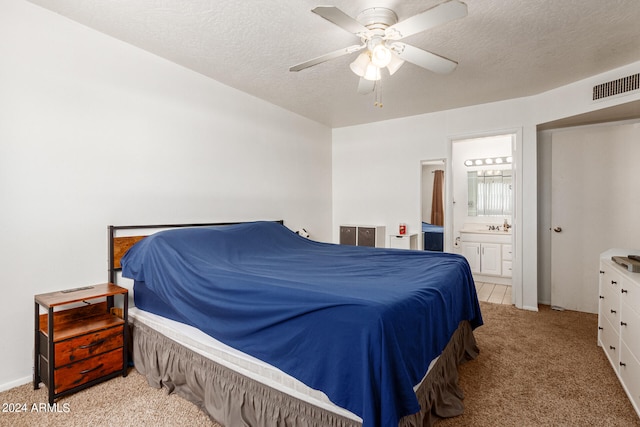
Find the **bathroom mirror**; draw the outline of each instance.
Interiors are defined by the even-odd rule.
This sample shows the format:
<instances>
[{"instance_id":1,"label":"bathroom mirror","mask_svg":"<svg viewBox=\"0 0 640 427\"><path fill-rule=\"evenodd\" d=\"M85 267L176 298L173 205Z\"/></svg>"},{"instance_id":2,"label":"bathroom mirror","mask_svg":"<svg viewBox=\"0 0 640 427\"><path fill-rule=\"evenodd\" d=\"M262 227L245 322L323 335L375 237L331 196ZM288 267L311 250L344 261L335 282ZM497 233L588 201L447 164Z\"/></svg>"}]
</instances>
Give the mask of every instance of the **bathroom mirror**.
<instances>
[{"instance_id":1,"label":"bathroom mirror","mask_svg":"<svg viewBox=\"0 0 640 427\"><path fill-rule=\"evenodd\" d=\"M478 171L468 171L468 216L504 216L512 214L512 205L513 201L512 192L512 170L478 170Z\"/></svg>"}]
</instances>

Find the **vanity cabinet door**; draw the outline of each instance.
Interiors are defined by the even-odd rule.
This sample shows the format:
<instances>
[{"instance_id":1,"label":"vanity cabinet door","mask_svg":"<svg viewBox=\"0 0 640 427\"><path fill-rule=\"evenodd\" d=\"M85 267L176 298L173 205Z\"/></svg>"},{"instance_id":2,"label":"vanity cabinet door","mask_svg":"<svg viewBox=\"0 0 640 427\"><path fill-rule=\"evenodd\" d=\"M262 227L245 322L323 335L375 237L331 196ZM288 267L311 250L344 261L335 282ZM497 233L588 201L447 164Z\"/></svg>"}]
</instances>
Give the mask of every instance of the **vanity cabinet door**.
<instances>
[{"instance_id":1,"label":"vanity cabinet door","mask_svg":"<svg viewBox=\"0 0 640 427\"><path fill-rule=\"evenodd\" d=\"M481 244L473 242L462 242L461 246L462 248L462 253L465 257L469 263L472 273L480 273L480 248Z\"/></svg>"},{"instance_id":2,"label":"vanity cabinet door","mask_svg":"<svg viewBox=\"0 0 640 427\"><path fill-rule=\"evenodd\" d=\"M480 271L482 274L493 275L501 275L502 260L501 253L501 245L492 243L481 243L481 254L480 258L481 260Z\"/></svg>"}]
</instances>

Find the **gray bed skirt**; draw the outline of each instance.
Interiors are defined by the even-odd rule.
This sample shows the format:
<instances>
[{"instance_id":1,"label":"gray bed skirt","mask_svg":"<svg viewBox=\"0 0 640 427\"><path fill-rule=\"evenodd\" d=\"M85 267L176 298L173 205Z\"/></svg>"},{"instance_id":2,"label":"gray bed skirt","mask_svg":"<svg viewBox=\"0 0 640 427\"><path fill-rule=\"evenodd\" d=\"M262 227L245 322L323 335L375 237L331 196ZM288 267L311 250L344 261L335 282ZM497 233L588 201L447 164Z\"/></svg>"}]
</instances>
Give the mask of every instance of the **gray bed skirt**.
<instances>
[{"instance_id":1,"label":"gray bed skirt","mask_svg":"<svg viewBox=\"0 0 640 427\"><path fill-rule=\"evenodd\" d=\"M135 367L147 380L150 385L157 388L163 387L196 404L214 420L228 427L243 425L255 427L293 426L300 427L358 427L360 423L298 399L240 374L182 346L145 325L133 321L133 358ZM465 320L459 326L447 346L418 389L417 394L422 410L418 413L401 418L399 426L406 427L431 426L437 419L459 415L463 412L463 394L458 385L458 365L468 360L475 359L479 352L471 327Z\"/></svg>"}]
</instances>

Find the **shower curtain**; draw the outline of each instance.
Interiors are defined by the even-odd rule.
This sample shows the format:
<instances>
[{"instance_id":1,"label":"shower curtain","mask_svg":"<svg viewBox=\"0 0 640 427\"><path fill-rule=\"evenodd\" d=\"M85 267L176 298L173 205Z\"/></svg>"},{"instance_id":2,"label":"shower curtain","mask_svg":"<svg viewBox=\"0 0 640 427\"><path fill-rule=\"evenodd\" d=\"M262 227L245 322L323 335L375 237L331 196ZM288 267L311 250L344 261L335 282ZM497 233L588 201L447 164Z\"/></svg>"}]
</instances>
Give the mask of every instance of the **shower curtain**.
<instances>
[{"instance_id":1,"label":"shower curtain","mask_svg":"<svg viewBox=\"0 0 640 427\"><path fill-rule=\"evenodd\" d=\"M432 198L431 218L430 223L435 225L444 226L444 209L443 196L444 174L444 170L434 170L434 176Z\"/></svg>"}]
</instances>

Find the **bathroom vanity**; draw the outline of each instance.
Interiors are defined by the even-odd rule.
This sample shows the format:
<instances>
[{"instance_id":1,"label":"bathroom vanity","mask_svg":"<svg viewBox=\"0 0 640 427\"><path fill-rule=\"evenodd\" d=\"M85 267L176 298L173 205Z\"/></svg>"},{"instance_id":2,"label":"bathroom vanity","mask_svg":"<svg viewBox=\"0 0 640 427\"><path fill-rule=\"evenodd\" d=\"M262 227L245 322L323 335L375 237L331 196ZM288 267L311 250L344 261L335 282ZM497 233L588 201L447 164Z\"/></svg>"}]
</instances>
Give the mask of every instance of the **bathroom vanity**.
<instances>
[{"instance_id":1,"label":"bathroom vanity","mask_svg":"<svg viewBox=\"0 0 640 427\"><path fill-rule=\"evenodd\" d=\"M512 269L512 235L511 230L505 231L501 225L498 229L490 230L488 225L471 227L465 225L465 228L460 230L460 245L462 253L467 259L470 265L475 280L500 284L511 285Z\"/></svg>"}]
</instances>

